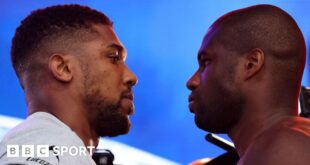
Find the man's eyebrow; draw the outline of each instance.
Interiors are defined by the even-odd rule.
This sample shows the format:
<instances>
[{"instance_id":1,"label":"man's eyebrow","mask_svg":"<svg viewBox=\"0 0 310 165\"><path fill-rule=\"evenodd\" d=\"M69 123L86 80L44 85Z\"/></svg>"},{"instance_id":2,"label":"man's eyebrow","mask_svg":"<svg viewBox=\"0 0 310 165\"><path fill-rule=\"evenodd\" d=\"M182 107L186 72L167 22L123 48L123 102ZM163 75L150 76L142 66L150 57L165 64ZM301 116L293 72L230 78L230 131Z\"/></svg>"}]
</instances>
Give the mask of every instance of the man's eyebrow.
<instances>
[{"instance_id":1,"label":"man's eyebrow","mask_svg":"<svg viewBox=\"0 0 310 165\"><path fill-rule=\"evenodd\" d=\"M119 52L123 52L124 50L123 46L120 45L115 43L113 43L109 45L108 44L107 48L113 48L118 50Z\"/></svg>"}]
</instances>

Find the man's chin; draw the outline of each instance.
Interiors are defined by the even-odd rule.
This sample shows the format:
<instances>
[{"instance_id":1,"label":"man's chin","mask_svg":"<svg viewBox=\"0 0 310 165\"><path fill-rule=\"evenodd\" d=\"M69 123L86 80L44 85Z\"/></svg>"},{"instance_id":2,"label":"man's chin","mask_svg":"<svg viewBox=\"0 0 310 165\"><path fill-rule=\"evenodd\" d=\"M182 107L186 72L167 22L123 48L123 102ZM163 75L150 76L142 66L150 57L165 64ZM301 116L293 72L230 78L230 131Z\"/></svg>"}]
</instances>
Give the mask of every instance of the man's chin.
<instances>
[{"instance_id":1,"label":"man's chin","mask_svg":"<svg viewBox=\"0 0 310 165\"><path fill-rule=\"evenodd\" d=\"M126 121L109 123L102 123L101 129L97 131L99 136L104 137L115 137L121 135L128 134L130 130L131 124L128 118L127 119Z\"/></svg>"},{"instance_id":2,"label":"man's chin","mask_svg":"<svg viewBox=\"0 0 310 165\"><path fill-rule=\"evenodd\" d=\"M205 129L205 126L196 115L195 117L195 123L198 128L203 130L207 131L209 131Z\"/></svg>"},{"instance_id":3,"label":"man's chin","mask_svg":"<svg viewBox=\"0 0 310 165\"><path fill-rule=\"evenodd\" d=\"M195 117L195 123L198 128L208 132L215 133L228 133L229 128L230 130L230 125L227 124L226 121L221 121L219 118L218 120L206 119L203 120L200 118Z\"/></svg>"},{"instance_id":4,"label":"man's chin","mask_svg":"<svg viewBox=\"0 0 310 165\"><path fill-rule=\"evenodd\" d=\"M122 131L118 132L114 132L107 135L105 136L108 137L114 137L122 135L128 134L130 129L129 129Z\"/></svg>"},{"instance_id":5,"label":"man's chin","mask_svg":"<svg viewBox=\"0 0 310 165\"><path fill-rule=\"evenodd\" d=\"M112 133L108 136L111 137L115 137L120 135L124 135L129 133L131 126L131 124L129 120L128 119L127 125L122 127L123 128L119 128L113 132L110 132Z\"/></svg>"},{"instance_id":6,"label":"man's chin","mask_svg":"<svg viewBox=\"0 0 310 165\"><path fill-rule=\"evenodd\" d=\"M203 130L206 131L214 133L218 132L216 131L214 126L211 126L213 125L208 122L210 121L207 121L208 119L199 118L198 116L195 116L195 123L198 128Z\"/></svg>"},{"instance_id":7,"label":"man's chin","mask_svg":"<svg viewBox=\"0 0 310 165\"><path fill-rule=\"evenodd\" d=\"M123 130L119 131L121 130L114 131L104 132L99 134L100 137L116 137L116 136L128 134L130 129L126 129L128 130Z\"/></svg>"}]
</instances>

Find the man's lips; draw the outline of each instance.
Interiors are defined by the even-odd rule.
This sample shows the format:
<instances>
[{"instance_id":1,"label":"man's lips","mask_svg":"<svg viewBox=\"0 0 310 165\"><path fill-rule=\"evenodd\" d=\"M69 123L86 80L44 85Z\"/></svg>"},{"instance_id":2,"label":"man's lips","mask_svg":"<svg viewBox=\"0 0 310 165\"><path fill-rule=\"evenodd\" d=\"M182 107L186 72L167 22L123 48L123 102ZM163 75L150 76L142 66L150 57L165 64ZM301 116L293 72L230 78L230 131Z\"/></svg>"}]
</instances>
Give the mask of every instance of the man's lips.
<instances>
[{"instance_id":1,"label":"man's lips","mask_svg":"<svg viewBox=\"0 0 310 165\"><path fill-rule=\"evenodd\" d=\"M125 101L123 102L126 107L129 106L127 110L127 108L124 108L128 111L126 112L128 115L132 115L134 110L134 106L133 101L134 97L132 92L126 92L128 93L123 93L121 98Z\"/></svg>"},{"instance_id":2,"label":"man's lips","mask_svg":"<svg viewBox=\"0 0 310 165\"><path fill-rule=\"evenodd\" d=\"M188 100L189 104L188 107L190 111L190 112L194 113L194 102L195 104L194 100L195 100L192 94L190 96L189 94Z\"/></svg>"},{"instance_id":3,"label":"man's lips","mask_svg":"<svg viewBox=\"0 0 310 165\"><path fill-rule=\"evenodd\" d=\"M132 92L127 92L129 93L124 93L122 96L122 98L131 100L132 102L134 97Z\"/></svg>"},{"instance_id":4,"label":"man's lips","mask_svg":"<svg viewBox=\"0 0 310 165\"><path fill-rule=\"evenodd\" d=\"M191 94L190 96L189 94L188 101L189 102L190 102L194 100L194 96Z\"/></svg>"}]
</instances>

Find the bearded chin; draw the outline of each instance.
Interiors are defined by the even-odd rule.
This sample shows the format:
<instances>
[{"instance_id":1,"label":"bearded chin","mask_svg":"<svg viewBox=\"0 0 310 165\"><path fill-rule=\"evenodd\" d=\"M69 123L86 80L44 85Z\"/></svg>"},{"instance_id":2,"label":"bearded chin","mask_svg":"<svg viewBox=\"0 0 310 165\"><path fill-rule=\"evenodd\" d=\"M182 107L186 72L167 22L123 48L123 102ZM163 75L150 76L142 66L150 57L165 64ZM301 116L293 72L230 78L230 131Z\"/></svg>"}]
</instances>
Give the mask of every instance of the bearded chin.
<instances>
[{"instance_id":1,"label":"bearded chin","mask_svg":"<svg viewBox=\"0 0 310 165\"><path fill-rule=\"evenodd\" d=\"M105 109L100 111L100 112L97 117L97 130L96 130L98 135L102 137L108 136L109 137L114 137L119 135L126 134L128 133L130 129L130 124L131 126L129 119L127 115L121 113L120 110L121 109L113 109L107 108Z\"/></svg>"},{"instance_id":2,"label":"bearded chin","mask_svg":"<svg viewBox=\"0 0 310 165\"><path fill-rule=\"evenodd\" d=\"M95 119L96 121L96 131L99 136L103 137L107 136L110 137L114 137L119 135L126 134L129 132L130 128L130 122L128 116L121 111L121 105L122 104L118 103L114 105L113 104L100 106L101 107L97 107L96 111L99 112Z\"/></svg>"},{"instance_id":3,"label":"bearded chin","mask_svg":"<svg viewBox=\"0 0 310 165\"><path fill-rule=\"evenodd\" d=\"M84 91L85 89L83 101L87 111L88 119L92 128L98 136L105 137L105 136L114 137L118 135L125 134L129 132L130 126L130 121L127 114L121 112L125 112L122 110L121 99L114 101L107 99L108 97L103 96L100 89L100 85L97 84L97 80L91 76L88 66L81 62L81 66L83 70L84 78Z\"/></svg>"},{"instance_id":4,"label":"bearded chin","mask_svg":"<svg viewBox=\"0 0 310 165\"><path fill-rule=\"evenodd\" d=\"M126 134L129 132L130 126L130 121L127 114L122 113L122 107L120 101L119 101L115 103L107 102L107 101L103 99L99 99L99 95L98 95L92 94L94 95L88 95L85 100L85 101L88 111L90 118L91 126L95 131L98 136L104 137L108 136L109 137L114 137L118 135Z\"/></svg>"}]
</instances>

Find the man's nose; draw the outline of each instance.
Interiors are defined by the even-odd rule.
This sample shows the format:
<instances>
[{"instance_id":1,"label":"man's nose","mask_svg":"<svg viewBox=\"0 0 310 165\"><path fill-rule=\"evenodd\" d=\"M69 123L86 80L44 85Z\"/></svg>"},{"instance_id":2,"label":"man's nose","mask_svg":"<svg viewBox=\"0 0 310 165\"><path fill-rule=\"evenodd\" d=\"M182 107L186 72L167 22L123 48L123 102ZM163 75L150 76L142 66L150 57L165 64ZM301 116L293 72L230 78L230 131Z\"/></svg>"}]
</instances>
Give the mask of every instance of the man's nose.
<instances>
[{"instance_id":1,"label":"man's nose","mask_svg":"<svg viewBox=\"0 0 310 165\"><path fill-rule=\"evenodd\" d=\"M200 81L198 71L196 71L192 77L187 81L186 85L189 90L193 90L199 86Z\"/></svg>"},{"instance_id":2,"label":"man's nose","mask_svg":"<svg viewBox=\"0 0 310 165\"><path fill-rule=\"evenodd\" d=\"M125 76L124 80L125 84L131 87L132 87L137 84L137 80L138 81L136 76L126 65L125 68L126 66Z\"/></svg>"}]
</instances>

